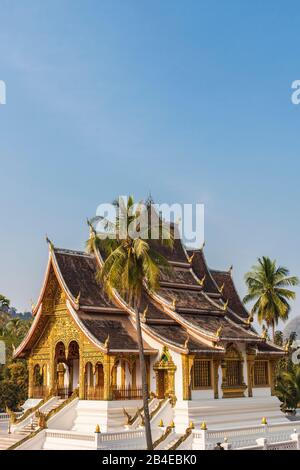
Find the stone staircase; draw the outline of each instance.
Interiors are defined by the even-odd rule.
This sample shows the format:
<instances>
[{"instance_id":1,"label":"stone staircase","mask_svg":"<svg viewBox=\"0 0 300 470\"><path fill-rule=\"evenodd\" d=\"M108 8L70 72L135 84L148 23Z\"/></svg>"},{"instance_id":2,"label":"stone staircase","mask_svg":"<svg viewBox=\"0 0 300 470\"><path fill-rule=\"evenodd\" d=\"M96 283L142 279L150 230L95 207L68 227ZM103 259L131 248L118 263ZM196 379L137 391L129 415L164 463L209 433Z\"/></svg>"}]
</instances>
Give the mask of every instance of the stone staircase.
<instances>
[{"instance_id":1,"label":"stone staircase","mask_svg":"<svg viewBox=\"0 0 300 470\"><path fill-rule=\"evenodd\" d=\"M20 436L15 434L8 434L6 435L0 434L0 451L8 449L9 447L13 445L20 440Z\"/></svg>"},{"instance_id":2,"label":"stone staircase","mask_svg":"<svg viewBox=\"0 0 300 470\"><path fill-rule=\"evenodd\" d=\"M16 432L15 434L22 435L24 436L38 429L38 419L35 415L35 413L33 413L33 415L32 420L21 429ZM59 407L65 400L58 397L57 398L53 403L53 401L48 405L50 406L44 406L43 409L43 413L47 415L49 412Z\"/></svg>"}]
</instances>

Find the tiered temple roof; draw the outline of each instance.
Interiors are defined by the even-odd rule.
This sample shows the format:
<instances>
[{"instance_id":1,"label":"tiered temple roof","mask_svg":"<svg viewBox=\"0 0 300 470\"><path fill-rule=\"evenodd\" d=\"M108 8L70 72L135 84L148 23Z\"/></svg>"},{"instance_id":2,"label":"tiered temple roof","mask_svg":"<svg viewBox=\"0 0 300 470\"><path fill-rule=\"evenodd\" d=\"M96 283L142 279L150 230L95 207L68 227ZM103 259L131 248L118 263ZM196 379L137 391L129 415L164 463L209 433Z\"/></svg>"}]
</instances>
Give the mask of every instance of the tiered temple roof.
<instances>
[{"instance_id":1,"label":"tiered temple roof","mask_svg":"<svg viewBox=\"0 0 300 470\"><path fill-rule=\"evenodd\" d=\"M159 291L155 293L148 292L146 287L142 294L141 309L142 329L149 336L162 344L172 346L180 352L195 352L213 354L224 353L224 341L245 342L262 354L282 354L282 350L272 343L268 343L256 333L247 321L249 314L240 299L233 282L231 272L209 270L202 250L186 251L180 240L176 239L172 250L151 240L151 246L167 258L171 266L170 270L162 272ZM54 274L58 284L65 294L69 311L79 327L100 350L107 348L106 341L109 335L109 351L137 351L138 347L134 313L130 306L116 293L109 299L95 278L103 261L101 253L88 254L83 252L57 249L50 245L49 262L43 288L37 305L34 311L35 319L27 336L16 352L16 356L22 357L26 356L45 327L48 319L43 313L43 303L50 277ZM144 339L145 354L157 353Z\"/></svg>"}]
</instances>

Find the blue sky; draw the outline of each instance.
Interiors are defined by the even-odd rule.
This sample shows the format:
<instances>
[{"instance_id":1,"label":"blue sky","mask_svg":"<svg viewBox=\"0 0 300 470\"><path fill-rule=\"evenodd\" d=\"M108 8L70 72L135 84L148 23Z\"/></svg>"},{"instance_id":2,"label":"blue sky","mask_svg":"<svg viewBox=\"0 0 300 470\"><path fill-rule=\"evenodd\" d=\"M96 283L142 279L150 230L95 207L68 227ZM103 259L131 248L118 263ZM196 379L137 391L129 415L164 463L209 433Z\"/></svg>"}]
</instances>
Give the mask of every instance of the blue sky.
<instances>
[{"instance_id":1,"label":"blue sky","mask_svg":"<svg viewBox=\"0 0 300 470\"><path fill-rule=\"evenodd\" d=\"M300 275L298 200L300 195L299 178L299 153L300 107L291 104L291 82L300 78L299 55L299 9L296 1L247 1L105 0L54 0L43 2L36 0L0 0L1 19L0 40L0 80L5 80L7 87L7 105L0 106L1 218L0 241L0 291L8 296L18 308L25 310L38 295L47 259L46 232L57 246L81 249L87 236L86 217L94 215L98 204L112 200L118 194L133 193L136 198L146 197L150 190L156 202L205 203L206 255L211 266L222 269L234 264L234 277L241 293L245 292L243 275L260 255L267 255L290 268L292 273ZM291 315L299 313L300 295Z\"/></svg>"}]
</instances>

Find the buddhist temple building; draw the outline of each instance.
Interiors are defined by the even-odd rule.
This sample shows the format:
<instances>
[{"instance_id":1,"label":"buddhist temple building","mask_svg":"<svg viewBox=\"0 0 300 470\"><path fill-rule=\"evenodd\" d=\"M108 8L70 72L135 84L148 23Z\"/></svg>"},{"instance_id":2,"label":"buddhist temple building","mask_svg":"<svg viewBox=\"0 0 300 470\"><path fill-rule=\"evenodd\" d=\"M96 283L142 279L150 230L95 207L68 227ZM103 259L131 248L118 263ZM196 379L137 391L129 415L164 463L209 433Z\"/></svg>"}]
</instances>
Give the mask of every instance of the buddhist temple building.
<instances>
[{"instance_id":1,"label":"buddhist temple building","mask_svg":"<svg viewBox=\"0 0 300 470\"><path fill-rule=\"evenodd\" d=\"M161 246L157 248L168 260L172 269L162 273L159 290L153 293L144 288L141 305L141 320L147 371L148 389L159 398L169 397L176 401L220 400L228 398L270 396L274 394L274 372L277 361L285 354L283 350L260 335L254 329L251 316L243 304L234 285L232 271L220 271L209 269L202 249L187 252L181 241L176 239L172 250ZM135 313L122 297L116 292L109 299L96 280L96 276L103 263L103 256L96 248L92 254L56 248L49 242L49 258L44 280L38 301L33 310L34 320L29 332L15 353L15 357L28 359L29 381L29 398L39 398L54 394L64 397L79 389L79 400L136 400L142 397L138 346Z\"/></svg>"}]
</instances>

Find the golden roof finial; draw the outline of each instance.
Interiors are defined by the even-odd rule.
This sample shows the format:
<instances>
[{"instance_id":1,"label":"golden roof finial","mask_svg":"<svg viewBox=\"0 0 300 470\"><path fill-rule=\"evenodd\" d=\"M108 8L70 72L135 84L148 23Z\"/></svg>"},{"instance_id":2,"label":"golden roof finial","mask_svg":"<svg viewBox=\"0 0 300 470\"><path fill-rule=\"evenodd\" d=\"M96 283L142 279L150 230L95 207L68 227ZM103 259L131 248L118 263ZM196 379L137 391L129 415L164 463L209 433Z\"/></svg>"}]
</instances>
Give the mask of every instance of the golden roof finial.
<instances>
[{"instance_id":1,"label":"golden roof finial","mask_svg":"<svg viewBox=\"0 0 300 470\"><path fill-rule=\"evenodd\" d=\"M262 426L263 425L267 425L267 421L266 417L263 417L261 421Z\"/></svg>"},{"instance_id":2,"label":"golden roof finial","mask_svg":"<svg viewBox=\"0 0 300 470\"><path fill-rule=\"evenodd\" d=\"M189 263L191 264L195 255L195 252L193 252L193 254L189 257L188 258Z\"/></svg>"},{"instance_id":3,"label":"golden roof finial","mask_svg":"<svg viewBox=\"0 0 300 470\"><path fill-rule=\"evenodd\" d=\"M228 298L227 301L224 303L223 308L224 311L227 311L229 302Z\"/></svg>"},{"instance_id":4,"label":"golden roof finial","mask_svg":"<svg viewBox=\"0 0 300 470\"><path fill-rule=\"evenodd\" d=\"M176 306L176 300L177 299L173 298L172 305L172 306L175 310Z\"/></svg>"},{"instance_id":5,"label":"golden roof finial","mask_svg":"<svg viewBox=\"0 0 300 470\"><path fill-rule=\"evenodd\" d=\"M222 294L224 290L225 284L224 283L220 286L222 287L218 287L219 292Z\"/></svg>"},{"instance_id":6,"label":"golden roof finial","mask_svg":"<svg viewBox=\"0 0 300 470\"><path fill-rule=\"evenodd\" d=\"M96 232L90 220L87 217L87 223L89 227L90 231L90 238L95 238L96 234Z\"/></svg>"},{"instance_id":7,"label":"golden roof finial","mask_svg":"<svg viewBox=\"0 0 300 470\"><path fill-rule=\"evenodd\" d=\"M97 424L95 429L95 433L101 433L99 424Z\"/></svg>"},{"instance_id":8,"label":"golden roof finial","mask_svg":"<svg viewBox=\"0 0 300 470\"><path fill-rule=\"evenodd\" d=\"M216 333L216 337L219 338L220 338L223 330L223 326L221 325L218 329Z\"/></svg>"},{"instance_id":9,"label":"golden roof finial","mask_svg":"<svg viewBox=\"0 0 300 470\"><path fill-rule=\"evenodd\" d=\"M203 430L207 430L207 426L205 421L204 420L201 424L200 429Z\"/></svg>"},{"instance_id":10,"label":"golden roof finial","mask_svg":"<svg viewBox=\"0 0 300 470\"><path fill-rule=\"evenodd\" d=\"M198 281L201 287L203 287L206 277L206 275L204 275L203 278Z\"/></svg>"},{"instance_id":11,"label":"golden roof finial","mask_svg":"<svg viewBox=\"0 0 300 470\"><path fill-rule=\"evenodd\" d=\"M145 322L146 322L147 318L148 309L148 305L147 305L144 310L142 316L142 321Z\"/></svg>"},{"instance_id":12,"label":"golden roof finial","mask_svg":"<svg viewBox=\"0 0 300 470\"><path fill-rule=\"evenodd\" d=\"M109 345L110 339L109 333L104 343L104 347L107 349L109 349Z\"/></svg>"}]
</instances>

